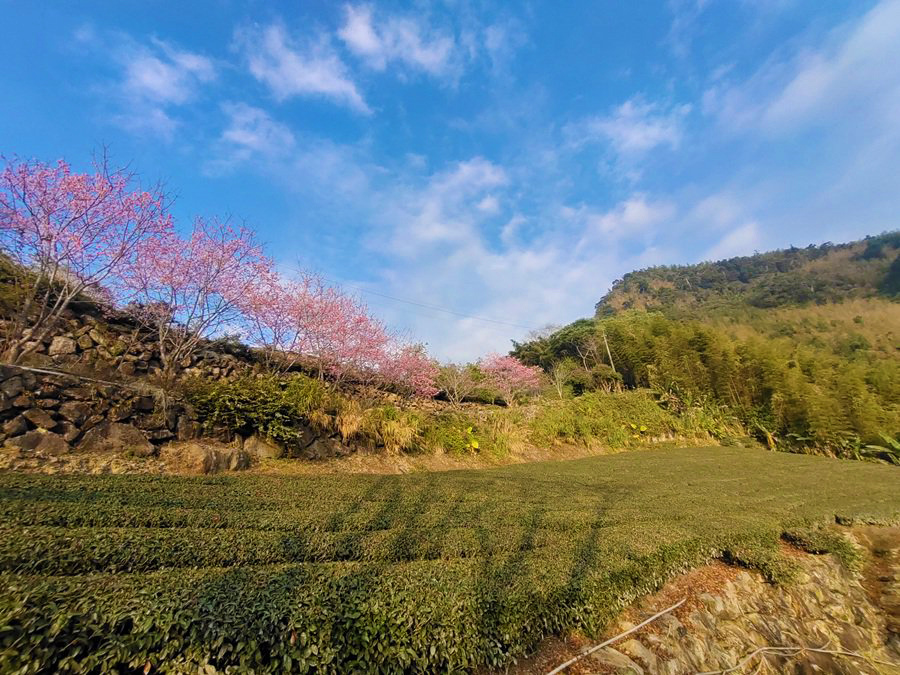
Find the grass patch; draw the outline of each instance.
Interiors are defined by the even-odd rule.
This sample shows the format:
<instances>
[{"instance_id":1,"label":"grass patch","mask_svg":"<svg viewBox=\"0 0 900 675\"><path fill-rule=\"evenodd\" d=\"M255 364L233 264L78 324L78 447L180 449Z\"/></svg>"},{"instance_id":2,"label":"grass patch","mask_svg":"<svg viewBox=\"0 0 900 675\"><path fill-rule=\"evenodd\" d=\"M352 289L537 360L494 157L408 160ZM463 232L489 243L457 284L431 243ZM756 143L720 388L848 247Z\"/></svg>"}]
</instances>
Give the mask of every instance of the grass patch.
<instances>
[{"instance_id":1,"label":"grass patch","mask_svg":"<svg viewBox=\"0 0 900 675\"><path fill-rule=\"evenodd\" d=\"M817 526L813 527L797 528L786 531L783 535L784 539L808 552L816 554L830 553L836 556L844 567L849 570L858 571L862 565L862 556L858 548L842 533L831 527Z\"/></svg>"},{"instance_id":2,"label":"grass patch","mask_svg":"<svg viewBox=\"0 0 900 675\"><path fill-rule=\"evenodd\" d=\"M459 456L476 454L499 459L514 449L529 446L544 447L562 443L619 449L664 439L691 442L724 439L741 431L719 409L709 405L683 406L676 410L663 407L648 389L609 393L592 392L575 398L542 400L526 406L508 408L490 405L423 407L407 400L399 404L375 400L363 402L306 375L249 377L228 381L193 381L186 384L185 392L207 432L220 436L260 434L285 446L288 456L302 446L308 426L324 434L337 434L350 446L393 453L444 452Z\"/></svg>"},{"instance_id":3,"label":"grass patch","mask_svg":"<svg viewBox=\"0 0 900 675\"><path fill-rule=\"evenodd\" d=\"M635 390L616 393L590 392L578 397L560 400L547 400L536 407L534 417L528 422L529 440L538 446L563 442L587 445L597 444L618 449L660 437L689 439L700 438L708 439L735 430L718 410L710 406L692 406L676 412L662 407L649 390Z\"/></svg>"},{"instance_id":4,"label":"grass patch","mask_svg":"<svg viewBox=\"0 0 900 675\"><path fill-rule=\"evenodd\" d=\"M888 522L900 518L900 484L896 467L734 448L641 451L566 462L549 462L487 470L384 476L82 476L0 475L0 672L73 672L144 669L193 670L203 666L253 672L318 671L335 672L456 671L503 665L533 649L545 636L575 629L596 633L637 597L657 589L670 575L713 558L726 558L761 569L773 580L788 578L776 555L779 538L786 531L806 548L839 551L839 542L815 527L840 518Z\"/></svg>"}]
</instances>

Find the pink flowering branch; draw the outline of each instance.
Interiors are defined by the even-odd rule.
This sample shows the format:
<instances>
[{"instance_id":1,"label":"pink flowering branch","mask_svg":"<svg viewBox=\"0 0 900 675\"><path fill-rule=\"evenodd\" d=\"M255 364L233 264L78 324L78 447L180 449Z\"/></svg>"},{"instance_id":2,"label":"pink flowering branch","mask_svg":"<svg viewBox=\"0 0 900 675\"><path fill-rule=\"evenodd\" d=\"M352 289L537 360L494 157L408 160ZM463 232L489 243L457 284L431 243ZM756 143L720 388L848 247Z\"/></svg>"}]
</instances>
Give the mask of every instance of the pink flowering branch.
<instances>
[{"instance_id":1,"label":"pink flowering branch","mask_svg":"<svg viewBox=\"0 0 900 675\"><path fill-rule=\"evenodd\" d=\"M110 170L104 154L95 164L93 173L76 173L62 160L53 165L32 161L4 161L5 166L0 176L0 247L14 285L11 319L7 324L2 343L3 358L11 362L19 362L57 327L63 314L73 300L85 294L97 299L109 297L108 290L118 288L122 269L134 262L142 245L171 233L172 224L161 189L144 190L134 187L134 175L123 170Z\"/></svg>"},{"instance_id":2,"label":"pink flowering branch","mask_svg":"<svg viewBox=\"0 0 900 675\"><path fill-rule=\"evenodd\" d=\"M432 398L440 391L435 383L439 374L439 368L433 359L429 357L423 345L400 345L386 351L379 366L378 372L384 383L403 392L424 398Z\"/></svg>"},{"instance_id":3,"label":"pink flowering branch","mask_svg":"<svg viewBox=\"0 0 900 675\"><path fill-rule=\"evenodd\" d=\"M494 354L482 360L479 365L486 378L487 383L498 392L508 405L514 405L519 399L536 393L540 390L542 382L542 372L539 367L527 366L514 357Z\"/></svg>"},{"instance_id":4,"label":"pink flowering branch","mask_svg":"<svg viewBox=\"0 0 900 675\"><path fill-rule=\"evenodd\" d=\"M332 380L352 379L357 382L375 384L406 393L430 397L438 392L433 383L438 370L421 346L401 344L389 334L384 325L372 316L364 305L339 289L325 285L320 277L307 273L297 279L283 280L273 273L263 279L244 295L240 305L243 316L244 332L252 344L261 350L265 364L272 372L284 372L301 362L313 367L321 380L327 375Z\"/></svg>"},{"instance_id":5,"label":"pink flowering branch","mask_svg":"<svg viewBox=\"0 0 900 675\"><path fill-rule=\"evenodd\" d=\"M207 221L198 218L189 237L183 239L174 234L144 242L137 257L125 274L125 284L134 301L131 308L134 314L155 332L165 377L171 376L179 366L189 361L203 339L221 335L224 330L237 327L241 314L240 309L246 297L253 294L272 275L271 262L264 254L251 231L215 220Z\"/></svg>"}]
</instances>

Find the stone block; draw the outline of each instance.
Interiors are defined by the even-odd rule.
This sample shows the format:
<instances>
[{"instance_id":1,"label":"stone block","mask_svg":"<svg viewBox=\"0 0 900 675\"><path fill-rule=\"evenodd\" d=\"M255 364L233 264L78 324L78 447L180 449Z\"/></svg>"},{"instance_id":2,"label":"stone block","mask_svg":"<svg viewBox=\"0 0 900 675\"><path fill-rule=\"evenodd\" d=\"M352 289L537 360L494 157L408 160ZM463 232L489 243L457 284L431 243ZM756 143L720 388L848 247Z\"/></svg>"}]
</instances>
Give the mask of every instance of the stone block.
<instances>
[{"instance_id":1,"label":"stone block","mask_svg":"<svg viewBox=\"0 0 900 675\"><path fill-rule=\"evenodd\" d=\"M14 407L19 408L32 408L35 404L34 398L28 393L24 393L13 398L11 402Z\"/></svg>"},{"instance_id":2,"label":"stone block","mask_svg":"<svg viewBox=\"0 0 900 675\"><path fill-rule=\"evenodd\" d=\"M35 426L42 429L50 430L57 426L57 421L48 413L46 411L39 408L33 408L25 411L22 415L24 417Z\"/></svg>"},{"instance_id":3,"label":"stone block","mask_svg":"<svg viewBox=\"0 0 900 675\"><path fill-rule=\"evenodd\" d=\"M241 448L220 446L193 441L193 442L171 444L163 448L160 456L176 469L193 473L216 473L224 471L235 471L248 468L251 464L251 455Z\"/></svg>"},{"instance_id":4,"label":"stone block","mask_svg":"<svg viewBox=\"0 0 900 675\"><path fill-rule=\"evenodd\" d=\"M143 412L152 412L155 408L155 402L153 396L141 396L136 399L134 404L134 408L138 411Z\"/></svg>"},{"instance_id":5,"label":"stone block","mask_svg":"<svg viewBox=\"0 0 900 675\"><path fill-rule=\"evenodd\" d=\"M65 441L70 444L77 440L81 433L81 430L71 422L65 421L64 422L60 422L57 428L57 433L60 434Z\"/></svg>"},{"instance_id":6,"label":"stone block","mask_svg":"<svg viewBox=\"0 0 900 675\"><path fill-rule=\"evenodd\" d=\"M108 340L104 334L95 328L89 331L88 334L92 341L104 347L107 344Z\"/></svg>"},{"instance_id":7,"label":"stone block","mask_svg":"<svg viewBox=\"0 0 900 675\"><path fill-rule=\"evenodd\" d=\"M282 446L268 439L262 437L257 434L248 438L244 442L243 447L245 451L260 458L278 459L285 455L285 451Z\"/></svg>"},{"instance_id":8,"label":"stone block","mask_svg":"<svg viewBox=\"0 0 900 675\"><path fill-rule=\"evenodd\" d=\"M73 338L62 336L57 336L52 339L48 352L49 356L69 355L77 352L77 344Z\"/></svg>"},{"instance_id":9,"label":"stone block","mask_svg":"<svg viewBox=\"0 0 900 675\"><path fill-rule=\"evenodd\" d=\"M71 447L67 441L63 437L55 433L50 432L42 434L42 439L41 439L36 447L36 451L42 453L55 456L62 455L71 452Z\"/></svg>"},{"instance_id":10,"label":"stone block","mask_svg":"<svg viewBox=\"0 0 900 675\"><path fill-rule=\"evenodd\" d=\"M4 433L8 436L17 436L23 434L28 431L29 426L26 419L20 415L8 421L2 427Z\"/></svg>"},{"instance_id":11,"label":"stone block","mask_svg":"<svg viewBox=\"0 0 900 675\"><path fill-rule=\"evenodd\" d=\"M87 418L91 413L91 404L85 401L68 401L60 405L58 412L60 416L69 421L78 424Z\"/></svg>"},{"instance_id":12,"label":"stone block","mask_svg":"<svg viewBox=\"0 0 900 675\"><path fill-rule=\"evenodd\" d=\"M20 395L24 391L23 380L21 376L14 376L7 379L0 385L0 389L8 398L12 399Z\"/></svg>"},{"instance_id":13,"label":"stone block","mask_svg":"<svg viewBox=\"0 0 900 675\"><path fill-rule=\"evenodd\" d=\"M141 431L132 425L113 422L108 422L100 424L86 432L79 446L80 450L92 453L115 452L140 457L147 457L155 454L156 449Z\"/></svg>"},{"instance_id":14,"label":"stone block","mask_svg":"<svg viewBox=\"0 0 900 675\"><path fill-rule=\"evenodd\" d=\"M7 439L5 444L20 448L22 450L39 452L51 455L59 455L67 453L71 451L71 447L61 435L37 429L30 431L22 435Z\"/></svg>"}]
</instances>

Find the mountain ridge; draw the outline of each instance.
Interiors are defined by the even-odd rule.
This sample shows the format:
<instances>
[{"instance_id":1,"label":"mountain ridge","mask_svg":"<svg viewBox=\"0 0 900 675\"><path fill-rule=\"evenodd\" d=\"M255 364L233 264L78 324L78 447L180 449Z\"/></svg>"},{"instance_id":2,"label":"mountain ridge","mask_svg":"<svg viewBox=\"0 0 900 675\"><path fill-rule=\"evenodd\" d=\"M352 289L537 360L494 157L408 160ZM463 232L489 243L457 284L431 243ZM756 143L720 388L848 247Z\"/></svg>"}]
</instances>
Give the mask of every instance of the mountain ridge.
<instances>
[{"instance_id":1,"label":"mountain ridge","mask_svg":"<svg viewBox=\"0 0 900 675\"><path fill-rule=\"evenodd\" d=\"M630 272L614 282L611 288L595 305L595 316L604 317L628 309L668 311L702 307L715 308L744 305L760 308L768 308L815 303L837 302L850 298L896 295L900 288L900 229L855 241L839 244L827 243L800 248L795 247L691 265L656 266Z\"/></svg>"}]
</instances>

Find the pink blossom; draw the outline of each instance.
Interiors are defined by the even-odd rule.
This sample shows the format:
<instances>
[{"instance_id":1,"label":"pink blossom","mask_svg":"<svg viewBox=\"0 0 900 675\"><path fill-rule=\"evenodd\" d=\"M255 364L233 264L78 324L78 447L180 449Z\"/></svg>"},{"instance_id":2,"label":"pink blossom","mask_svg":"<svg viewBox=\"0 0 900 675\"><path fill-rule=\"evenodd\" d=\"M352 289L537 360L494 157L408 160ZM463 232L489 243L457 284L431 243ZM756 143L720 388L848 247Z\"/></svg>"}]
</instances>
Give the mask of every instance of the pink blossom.
<instances>
[{"instance_id":1,"label":"pink blossom","mask_svg":"<svg viewBox=\"0 0 900 675\"><path fill-rule=\"evenodd\" d=\"M542 381L542 370L538 367L527 366L514 357L493 354L484 358L479 364L480 368L486 377L488 384L498 391L507 404L512 405L521 397L536 393L540 389Z\"/></svg>"},{"instance_id":2,"label":"pink blossom","mask_svg":"<svg viewBox=\"0 0 900 675\"><path fill-rule=\"evenodd\" d=\"M20 278L20 302L5 340L5 357L14 361L24 356L32 345L54 330L64 310L78 295L91 294L98 300L120 291L122 270L137 261L142 246L170 235L173 223L166 209L165 197L159 189L144 190L134 187L134 175L122 170L111 170L102 156L95 164L94 173L73 173L69 165L61 160L53 166L37 162L8 162L0 177L0 249L20 269L28 272Z\"/></svg>"},{"instance_id":3,"label":"pink blossom","mask_svg":"<svg viewBox=\"0 0 900 675\"><path fill-rule=\"evenodd\" d=\"M206 221L198 218L189 237L184 239L171 232L168 236L142 242L138 256L128 268L124 280L127 292L135 303L132 310L156 332L161 356L165 370L170 373L184 359L191 356L202 339L237 330L241 306L247 296L272 275L272 263L263 253L252 232L244 228L236 228L217 220Z\"/></svg>"},{"instance_id":4,"label":"pink blossom","mask_svg":"<svg viewBox=\"0 0 900 675\"><path fill-rule=\"evenodd\" d=\"M434 360L430 358L423 345L401 345L388 350L384 354L378 370L381 377L386 383L423 398L433 398L440 390L434 385L440 370Z\"/></svg>"}]
</instances>

